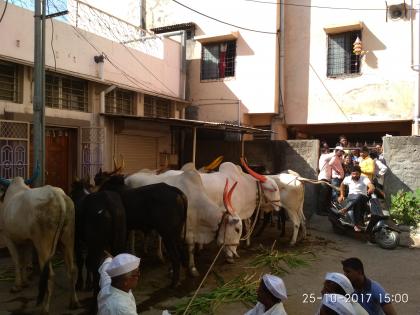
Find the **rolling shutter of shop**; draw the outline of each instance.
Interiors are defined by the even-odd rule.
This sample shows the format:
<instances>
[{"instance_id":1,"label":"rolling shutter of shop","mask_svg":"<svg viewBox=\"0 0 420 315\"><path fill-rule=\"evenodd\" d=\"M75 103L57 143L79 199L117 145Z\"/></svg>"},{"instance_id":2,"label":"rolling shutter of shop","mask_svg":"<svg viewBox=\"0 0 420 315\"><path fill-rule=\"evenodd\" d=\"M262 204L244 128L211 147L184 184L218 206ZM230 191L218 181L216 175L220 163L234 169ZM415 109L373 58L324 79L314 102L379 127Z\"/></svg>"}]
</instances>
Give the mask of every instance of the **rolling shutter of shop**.
<instances>
[{"instance_id":1,"label":"rolling shutter of shop","mask_svg":"<svg viewBox=\"0 0 420 315\"><path fill-rule=\"evenodd\" d=\"M125 164L124 171L125 174L129 174L134 173L144 168L153 169L157 169L157 138L131 135L120 135L116 135L115 156L119 158L121 154L124 159Z\"/></svg>"}]
</instances>

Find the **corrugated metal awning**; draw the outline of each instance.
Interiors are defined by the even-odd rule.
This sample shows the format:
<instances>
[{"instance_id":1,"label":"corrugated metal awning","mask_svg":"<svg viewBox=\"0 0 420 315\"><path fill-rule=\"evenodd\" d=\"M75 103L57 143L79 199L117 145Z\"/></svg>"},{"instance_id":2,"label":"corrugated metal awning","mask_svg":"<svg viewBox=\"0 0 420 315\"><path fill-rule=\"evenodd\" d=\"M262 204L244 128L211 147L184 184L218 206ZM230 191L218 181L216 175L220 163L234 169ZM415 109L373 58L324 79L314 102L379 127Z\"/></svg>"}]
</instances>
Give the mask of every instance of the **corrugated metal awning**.
<instances>
[{"instance_id":1,"label":"corrugated metal awning","mask_svg":"<svg viewBox=\"0 0 420 315\"><path fill-rule=\"evenodd\" d=\"M165 123L174 126L195 127L205 129L209 129L222 130L230 132L237 132L251 134L270 134L273 132L271 130L267 130L245 126L241 126L233 124L217 122L202 121L173 118L150 117L127 115L121 114L101 113L101 115L111 118L120 119L128 119L142 121L161 123Z\"/></svg>"}]
</instances>

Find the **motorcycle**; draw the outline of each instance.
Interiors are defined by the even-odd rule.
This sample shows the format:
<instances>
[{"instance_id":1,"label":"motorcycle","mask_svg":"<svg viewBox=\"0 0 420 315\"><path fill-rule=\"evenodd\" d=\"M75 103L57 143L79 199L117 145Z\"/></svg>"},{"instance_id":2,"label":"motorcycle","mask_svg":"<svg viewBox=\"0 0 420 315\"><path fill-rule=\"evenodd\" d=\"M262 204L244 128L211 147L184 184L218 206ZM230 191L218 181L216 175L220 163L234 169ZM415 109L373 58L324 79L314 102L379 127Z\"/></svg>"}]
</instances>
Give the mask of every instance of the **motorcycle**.
<instances>
[{"instance_id":1,"label":"motorcycle","mask_svg":"<svg viewBox=\"0 0 420 315\"><path fill-rule=\"evenodd\" d=\"M367 206L370 211L365 212L364 221L365 225L361 228L361 232L354 232L354 216L353 210L349 210L345 214L341 214L340 211L344 206L338 202L334 202L331 207L328 217L332 225L334 232L338 234L344 234L350 230L355 233L363 233L369 236L371 242L376 242L381 247L385 249L395 249L399 244L401 231L392 219L388 210L384 210L376 194L374 193L370 195Z\"/></svg>"}]
</instances>

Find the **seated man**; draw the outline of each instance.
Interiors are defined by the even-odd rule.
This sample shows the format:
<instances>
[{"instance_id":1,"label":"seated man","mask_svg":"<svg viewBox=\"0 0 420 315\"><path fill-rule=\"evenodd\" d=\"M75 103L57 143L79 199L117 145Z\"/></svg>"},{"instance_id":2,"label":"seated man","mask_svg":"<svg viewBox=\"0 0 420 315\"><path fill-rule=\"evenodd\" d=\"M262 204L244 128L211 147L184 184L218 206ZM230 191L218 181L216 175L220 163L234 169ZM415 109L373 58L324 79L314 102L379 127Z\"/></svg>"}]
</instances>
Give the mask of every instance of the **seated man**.
<instances>
[{"instance_id":1,"label":"seated man","mask_svg":"<svg viewBox=\"0 0 420 315\"><path fill-rule=\"evenodd\" d=\"M360 225L363 225L363 219L365 210L367 206L368 197L367 196L368 192L370 194L374 192L375 188L371 182L368 177L361 175L361 170L359 166L355 166L350 176L345 177L343 181L340 186L340 196L338 200L340 202L344 201L345 186L348 186L349 192L346 205L340 212L344 214L349 210L353 210L354 216L354 228L357 232L361 231Z\"/></svg>"},{"instance_id":2,"label":"seated man","mask_svg":"<svg viewBox=\"0 0 420 315\"><path fill-rule=\"evenodd\" d=\"M98 315L137 315L135 300L131 290L135 288L137 285L139 277L139 270L140 258L137 257L130 254L119 254L113 258L111 257L107 257L99 269L100 277L100 291L98 297Z\"/></svg>"},{"instance_id":3,"label":"seated man","mask_svg":"<svg viewBox=\"0 0 420 315\"><path fill-rule=\"evenodd\" d=\"M282 302L287 299L286 289L284 283L282 279L276 276L268 274L266 274L262 277L257 293L257 298L258 302L254 308L248 311L245 315L287 315Z\"/></svg>"}]
</instances>

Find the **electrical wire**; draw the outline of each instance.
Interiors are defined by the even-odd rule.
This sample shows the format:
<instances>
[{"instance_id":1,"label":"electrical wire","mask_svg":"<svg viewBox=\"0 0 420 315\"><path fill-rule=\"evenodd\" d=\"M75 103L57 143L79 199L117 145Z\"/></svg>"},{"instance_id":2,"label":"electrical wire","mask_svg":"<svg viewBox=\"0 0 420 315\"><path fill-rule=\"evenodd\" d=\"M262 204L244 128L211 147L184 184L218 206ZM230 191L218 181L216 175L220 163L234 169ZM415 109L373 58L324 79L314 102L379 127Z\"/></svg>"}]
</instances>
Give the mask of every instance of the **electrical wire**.
<instances>
[{"instance_id":1,"label":"electrical wire","mask_svg":"<svg viewBox=\"0 0 420 315\"><path fill-rule=\"evenodd\" d=\"M175 95L177 94L173 91L163 82L144 64L140 61L134 53L124 44L120 42L120 43L127 51L132 57L132 58L136 60L136 62L140 65L148 72L160 83L172 94ZM118 42L119 40L118 38L113 31L109 26L105 24L105 22L101 17L97 15L97 14L93 9L93 12L97 17L99 19L103 22L105 26L111 33Z\"/></svg>"},{"instance_id":2,"label":"electrical wire","mask_svg":"<svg viewBox=\"0 0 420 315\"><path fill-rule=\"evenodd\" d=\"M265 34L276 35L277 33L278 32L273 32L258 30L248 28L239 26L234 24L229 23L216 18L210 16L204 13L200 12L181 3L175 0L171 0L175 3L185 8L198 14L208 18L216 21L220 23L234 27L240 29L253 32Z\"/></svg>"},{"instance_id":3,"label":"electrical wire","mask_svg":"<svg viewBox=\"0 0 420 315\"><path fill-rule=\"evenodd\" d=\"M8 0L5 1L5 6L2 14L0 18L0 23L1 23L3 19L8 6Z\"/></svg>"},{"instance_id":4,"label":"electrical wire","mask_svg":"<svg viewBox=\"0 0 420 315\"><path fill-rule=\"evenodd\" d=\"M51 28L52 30L51 35L51 39L50 43L54 59L54 69L55 73L57 71L57 67L56 56L53 43L54 35L54 27L53 18L50 18L51 24ZM50 13L49 6L49 0L47 0L48 15Z\"/></svg>"},{"instance_id":5,"label":"electrical wire","mask_svg":"<svg viewBox=\"0 0 420 315\"><path fill-rule=\"evenodd\" d=\"M337 10L342 10L361 11L385 11L388 9L384 8L361 8L341 7L322 6L314 5L309 5L292 3L278 2L273 2L258 0L242 0L242 1L258 3L263 4L269 4L276 5L281 4L287 6L301 7L308 8L324 9ZM417 9L410 8L407 10L415 10Z\"/></svg>"}]
</instances>

